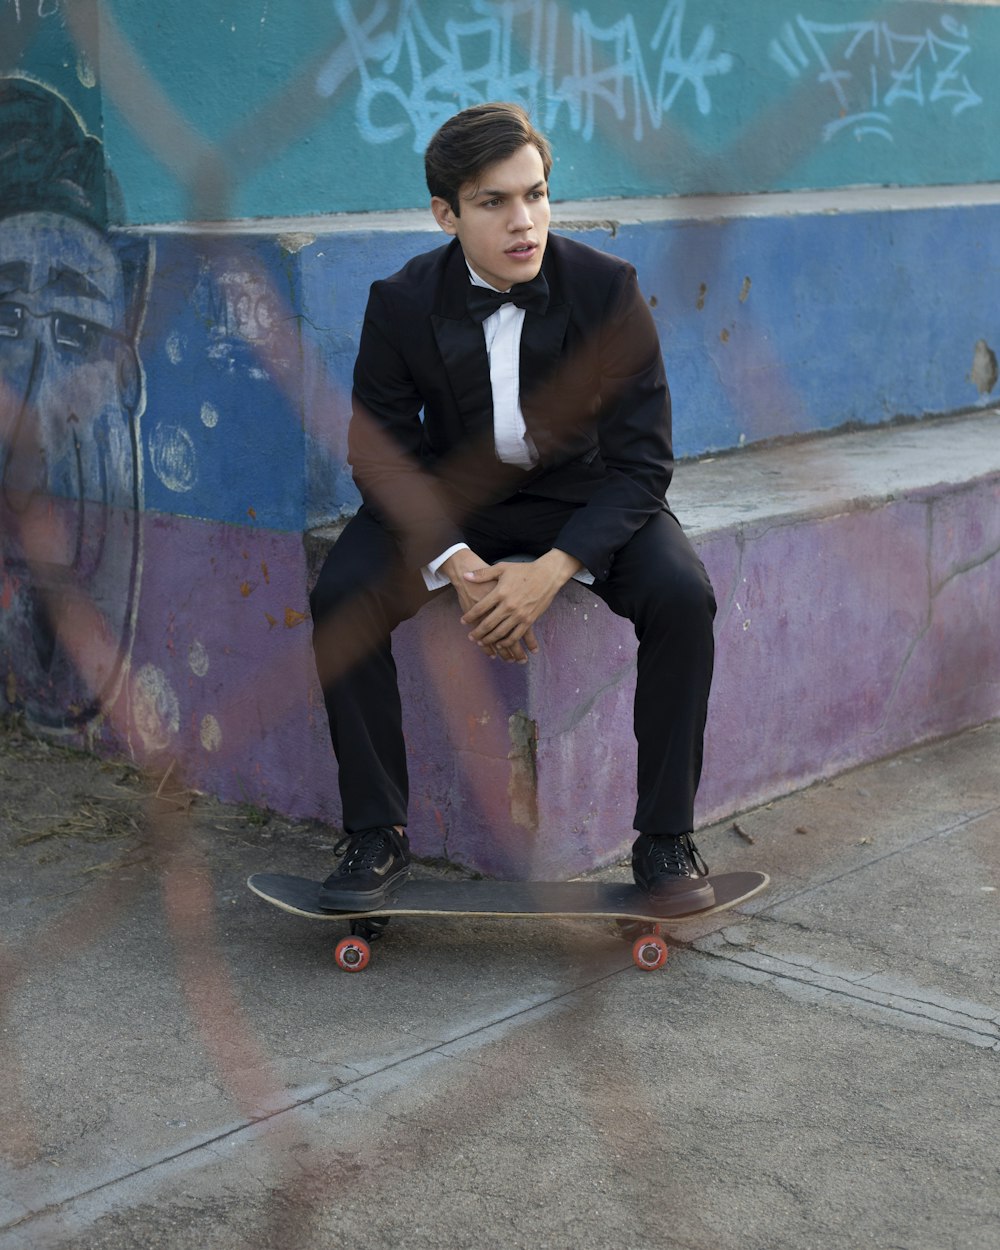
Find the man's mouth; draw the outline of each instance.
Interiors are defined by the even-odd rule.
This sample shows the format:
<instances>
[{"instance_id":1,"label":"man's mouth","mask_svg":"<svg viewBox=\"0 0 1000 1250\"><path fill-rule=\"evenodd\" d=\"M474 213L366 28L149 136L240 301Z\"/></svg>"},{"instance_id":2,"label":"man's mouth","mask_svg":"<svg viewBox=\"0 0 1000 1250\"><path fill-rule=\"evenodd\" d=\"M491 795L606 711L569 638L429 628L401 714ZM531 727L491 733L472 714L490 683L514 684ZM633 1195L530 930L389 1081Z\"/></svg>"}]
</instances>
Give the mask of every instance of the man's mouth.
<instances>
[{"instance_id":1,"label":"man's mouth","mask_svg":"<svg viewBox=\"0 0 1000 1250\"><path fill-rule=\"evenodd\" d=\"M530 254L537 250L537 243L522 242L512 246L506 250L506 254L514 256Z\"/></svg>"}]
</instances>

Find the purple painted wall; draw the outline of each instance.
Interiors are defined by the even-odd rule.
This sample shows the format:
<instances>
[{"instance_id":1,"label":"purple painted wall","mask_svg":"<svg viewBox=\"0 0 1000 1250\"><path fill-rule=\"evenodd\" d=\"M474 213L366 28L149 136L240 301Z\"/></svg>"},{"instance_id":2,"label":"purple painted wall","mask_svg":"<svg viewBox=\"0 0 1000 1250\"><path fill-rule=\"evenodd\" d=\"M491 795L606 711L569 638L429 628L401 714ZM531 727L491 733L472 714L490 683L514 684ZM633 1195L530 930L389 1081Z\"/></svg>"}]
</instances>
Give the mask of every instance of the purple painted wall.
<instances>
[{"instance_id":1,"label":"purple painted wall","mask_svg":"<svg viewBox=\"0 0 1000 1250\"><path fill-rule=\"evenodd\" d=\"M718 659L699 812L702 823L862 762L1000 715L1000 664L993 627L1000 611L1000 472L961 487L925 488L824 515L775 517L696 537L719 596ZM397 642L414 794L411 833L418 854L452 859L490 874L530 877L565 876L617 858L631 840L635 758L630 727L635 655L630 630L583 587L571 585L540 625L541 655L525 669L489 663L465 644L453 603L439 600L399 631ZM227 796L337 823L336 781L303 613L306 564L298 537L147 515L144 537L146 575L127 687L108 718L123 727L131 752L161 770L173 760L177 780Z\"/></svg>"}]
</instances>

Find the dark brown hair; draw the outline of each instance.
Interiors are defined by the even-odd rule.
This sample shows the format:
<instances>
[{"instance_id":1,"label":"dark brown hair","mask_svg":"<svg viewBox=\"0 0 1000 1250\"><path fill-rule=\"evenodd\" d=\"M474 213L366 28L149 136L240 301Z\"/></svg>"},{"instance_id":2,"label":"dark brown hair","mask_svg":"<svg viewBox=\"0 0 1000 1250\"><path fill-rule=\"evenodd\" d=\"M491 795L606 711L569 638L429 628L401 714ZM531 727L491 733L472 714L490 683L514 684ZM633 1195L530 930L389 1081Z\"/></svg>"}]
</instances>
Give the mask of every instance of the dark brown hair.
<instances>
[{"instance_id":1,"label":"dark brown hair","mask_svg":"<svg viewBox=\"0 0 1000 1250\"><path fill-rule=\"evenodd\" d=\"M456 217L460 215L459 189L469 183L476 182L486 168L511 156L527 144L533 145L541 156L545 178L549 177L552 165L552 155L548 141L532 124L525 110L515 103L492 102L470 107L451 117L434 134L425 152L425 174L430 195L446 200Z\"/></svg>"}]
</instances>

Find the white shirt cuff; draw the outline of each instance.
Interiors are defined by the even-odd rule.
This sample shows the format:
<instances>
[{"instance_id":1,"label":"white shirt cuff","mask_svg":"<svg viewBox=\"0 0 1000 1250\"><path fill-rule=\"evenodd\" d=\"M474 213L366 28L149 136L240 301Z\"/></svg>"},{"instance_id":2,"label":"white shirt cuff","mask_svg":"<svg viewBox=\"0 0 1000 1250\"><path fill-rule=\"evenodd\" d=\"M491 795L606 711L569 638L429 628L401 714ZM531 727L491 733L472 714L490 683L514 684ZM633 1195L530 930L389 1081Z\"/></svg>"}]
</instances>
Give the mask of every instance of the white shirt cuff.
<instances>
[{"instance_id":1,"label":"white shirt cuff","mask_svg":"<svg viewBox=\"0 0 1000 1250\"><path fill-rule=\"evenodd\" d=\"M428 592L450 585L449 579L438 571L441 565L454 553L463 549L469 549L467 543L458 543L453 545L421 569L421 573Z\"/></svg>"}]
</instances>

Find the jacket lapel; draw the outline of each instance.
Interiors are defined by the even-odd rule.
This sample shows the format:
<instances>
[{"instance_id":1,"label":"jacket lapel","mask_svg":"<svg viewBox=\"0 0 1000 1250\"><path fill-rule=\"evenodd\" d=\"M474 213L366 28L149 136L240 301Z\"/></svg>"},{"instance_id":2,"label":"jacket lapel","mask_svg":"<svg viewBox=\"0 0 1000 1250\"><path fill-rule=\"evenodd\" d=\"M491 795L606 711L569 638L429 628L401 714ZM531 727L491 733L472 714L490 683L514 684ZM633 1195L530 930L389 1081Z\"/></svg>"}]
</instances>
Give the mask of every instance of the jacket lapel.
<instances>
[{"instance_id":1,"label":"jacket lapel","mask_svg":"<svg viewBox=\"0 0 1000 1250\"><path fill-rule=\"evenodd\" d=\"M549 384L556 382L564 346L571 307L569 303L555 304L551 302L544 316L528 311L525 316L520 345L520 405L528 431L542 459L546 460L560 443L559 432L552 428L553 406L549 397Z\"/></svg>"},{"instance_id":2,"label":"jacket lapel","mask_svg":"<svg viewBox=\"0 0 1000 1250\"><path fill-rule=\"evenodd\" d=\"M455 242L446 263L446 272L430 319L457 411L469 435L483 435L486 431L492 432L493 407L489 365L482 326L468 315L466 292L469 281L464 255L459 245Z\"/></svg>"},{"instance_id":3,"label":"jacket lapel","mask_svg":"<svg viewBox=\"0 0 1000 1250\"><path fill-rule=\"evenodd\" d=\"M430 319L458 412L468 435L492 438L493 404L489 365L482 326L468 315L466 298L468 278L464 255L457 243L446 263L446 270L436 302L437 306ZM550 285L550 304L544 316L526 311L520 346L520 402L528 430L543 459L559 445L558 432L551 428L551 404L545 401L546 385L557 374L570 317L571 304L562 300L549 263L544 266Z\"/></svg>"}]
</instances>

